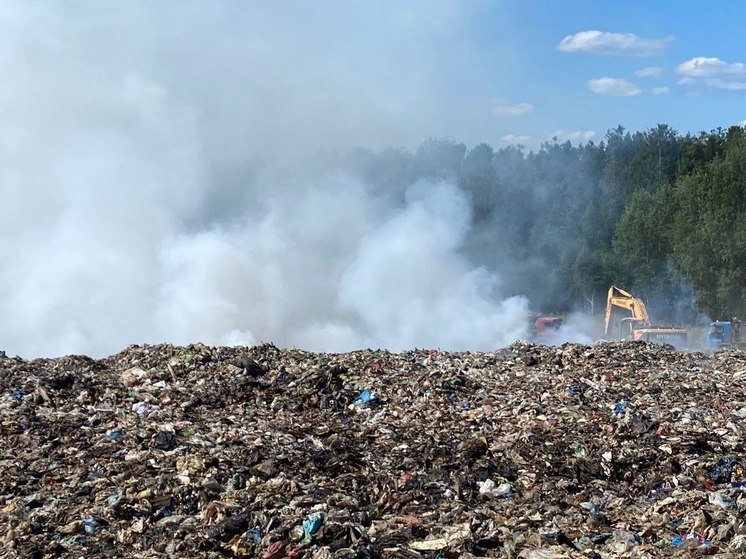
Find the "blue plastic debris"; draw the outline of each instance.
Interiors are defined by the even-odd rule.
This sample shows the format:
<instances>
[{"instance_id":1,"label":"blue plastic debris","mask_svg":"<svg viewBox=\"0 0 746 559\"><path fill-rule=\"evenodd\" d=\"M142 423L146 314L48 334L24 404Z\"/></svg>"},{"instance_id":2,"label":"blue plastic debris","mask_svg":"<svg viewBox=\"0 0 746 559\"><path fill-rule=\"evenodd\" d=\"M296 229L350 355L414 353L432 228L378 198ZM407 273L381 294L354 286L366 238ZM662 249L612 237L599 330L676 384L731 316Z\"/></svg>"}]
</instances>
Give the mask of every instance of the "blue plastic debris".
<instances>
[{"instance_id":1,"label":"blue plastic debris","mask_svg":"<svg viewBox=\"0 0 746 559\"><path fill-rule=\"evenodd\" d=\"M107 502L110 508L115 508L121 501L123 497L123 493L121 489L118 488L114 490L111 496L108 497Z\"/></svg>"},{"instance_id":2,"label":"blue plastic debris","mask_svg":"<svg viewBox=\"0 0 746 559\"><path fill-rule=\"evenodd\" d=\"M706 546L711 546L711 541L707 539L702 535L696 532L692 532L682 536L673 536L671 544L677 547L681 546L685 541L692 540L697 540L701 545Z\"/></svg>"},{"instance_id":3,"label":"blue plastic debris","mask_svg":"<svg viewBox=\"0 0 746 559\"><path fill-rule=\"evenodd\" d=\"M626 412L626 411L629 406L629 402L623 400L616 404L616 405L614 409L614 414L616 415L620 415Z\"/></svg>"},{"instance_id":4,"label":"blue plastic debris","mask_svg":"<svg viewBox=\"0 0 746 559\"><path fill-rule=\"evenodd\" d=\"M583 502L579 505L583 508L587 510L592 514L596 514L597 512L597 508L595 504L591 502Z\"/></svg>"},{"instance_id":5,"label":"blue plastic debris","mask_svg":"<svg viewBox=\"0 0 746 559\"><path fill-rule=\"evenodd\" d=\"M379 401L379 397L366 389L361 393L355 401L354 405L358 406L362 406L378 402Z\"/></svg>"},{"instance_id":6,"label":"blue plastic debris","mask_svg":"<svg viewBox=\"0 0 746 559\"><path fill-rule=\"evenodd\" d=\"M234 490L238 490L241 486L241 479L238 473L234 473L231 478L230 477L229 484L230 488Z\"/></svg>"},{"instance_id":7,"label":"blue plastic debris","mask_svg":"<svg viewBox=\"0 0 746 559\"><path fill-rule=\"evenodd\" d=\"M252 539L254 543L261 543L263 536L262 529L258 526L250 530L250 532Z\"/></svg>"},{"instance_id":8,"label":"blue plastic debris","mask_svg":"<svg viewBox=\"0 0 746 559\"><path fill-rule=\"evenodd\" d=\"M320 529L323 524L324 520L324 516L322 512L317 512L312 514L303 522L303 526L304 532L308 535L313 535Z\"/></svg>"},{"instance_id":9,"label":"blue plastic debris","mask_svg":"<svg viewBox=\"0 0 746 559\"><path fill-rule=\"evenodd\" d=\"M107 441L116 441L120 439L122 435L122 430L120 429L112 429L107 431L105 436Z\"/></svg>"},{"instance_id":10,"label":"blue plastic debris","mask_svg":"<svg viewBox=\"0 0 746 559\"><path fill-rule=\"evenodd\" d=\"M12 396L13 400L17 401L21 401L23 397L23 393L21 391L17 390L16 390L12 392Z\"/></svg>"},{"instance_id":11,"label":"blue plastic debris","mask_svg":"<svg viewBox=\"0 0 746 559\"><path fill-rule=\"evenodd\" d=\"M99 523L94 519L90 517L83 519L83 526L86 533L90 534L94 532L99 525Z\"/></svg>"},{"instance_id":12,"label":"blue plastic debris","mask_svg":"<svg viewBox=\"0 0 746 559\"><path fill-rule=\"evenodd\" d=\"M734 469L741 464L739 460L736 456L725 456L727 457L720 458L710 472L710 477L713 482L718 483L730 483Z\"/></svg>"}]
</instances>

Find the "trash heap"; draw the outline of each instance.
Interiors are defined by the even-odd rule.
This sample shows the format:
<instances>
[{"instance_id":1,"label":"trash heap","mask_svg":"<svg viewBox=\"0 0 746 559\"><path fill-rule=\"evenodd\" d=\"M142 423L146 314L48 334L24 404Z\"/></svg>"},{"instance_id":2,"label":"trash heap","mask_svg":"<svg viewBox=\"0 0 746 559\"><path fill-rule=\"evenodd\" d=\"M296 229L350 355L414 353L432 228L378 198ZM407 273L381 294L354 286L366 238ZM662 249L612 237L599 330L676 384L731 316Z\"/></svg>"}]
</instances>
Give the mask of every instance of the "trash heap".
<instances>
[{"instance_id":1,"label":"trash heap","mask_svg":"<svg viewBox=\"0 0 746 559\"><path fill-rule=\"evenodd\" d=\"M738 352L710 354L676 352L672 347L633 342L547 347L519 342L493 353L449 353L423 349L397 353L371 350L327 355L264 344L253 348L136 346L99 361L80 355L30 361L0 356L0 527L0 556L30 558L65 557L259 557L263 559L516 557L525 559L698 556L737 557L746 554L746 453L743 434L746 414L746 355Z\"/></svg>"}]
</instances>

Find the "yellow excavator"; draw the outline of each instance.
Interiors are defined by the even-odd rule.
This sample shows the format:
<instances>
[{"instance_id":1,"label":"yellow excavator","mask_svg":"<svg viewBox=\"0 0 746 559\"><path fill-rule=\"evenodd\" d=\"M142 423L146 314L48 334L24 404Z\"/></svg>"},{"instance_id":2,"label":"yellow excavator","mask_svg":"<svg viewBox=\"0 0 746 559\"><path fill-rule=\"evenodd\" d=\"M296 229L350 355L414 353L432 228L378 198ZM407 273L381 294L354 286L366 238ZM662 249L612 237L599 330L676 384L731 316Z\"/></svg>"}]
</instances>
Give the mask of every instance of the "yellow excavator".
<instances>
[{"instance_id":1,"label":"yellow excavator","mask_svg":"<svg viewBox=\"0 0 746 559\"><path fill-rule=\"evenodd\" d=\"M686 329L667 327L652 326L647 310L642 300L615 286L610 286L608 293L605 320L605 336L614 335L612 331L613 327L618 325L618 339L640 340L649 342L670 344L679 349L687 348L688 336Z\"/></svg>"}]
</instances>

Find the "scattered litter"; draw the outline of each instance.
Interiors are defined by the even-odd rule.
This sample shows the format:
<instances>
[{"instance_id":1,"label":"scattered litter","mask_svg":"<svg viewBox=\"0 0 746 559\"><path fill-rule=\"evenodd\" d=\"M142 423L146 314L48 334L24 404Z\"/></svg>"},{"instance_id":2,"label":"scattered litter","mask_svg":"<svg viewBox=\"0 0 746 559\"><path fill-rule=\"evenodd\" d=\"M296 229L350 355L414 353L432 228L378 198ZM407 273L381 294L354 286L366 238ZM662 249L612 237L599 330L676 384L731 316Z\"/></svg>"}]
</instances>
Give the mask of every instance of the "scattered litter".
<instances>
[{"instance_id":1,"label":"scattered litter","mask_svg":"<svg viewBox=\"0 0 746 559\"><path fill-rule=\"evenodd\" d=\"M742 521L746 510L746 403L742 383L746 355L738 351L705 354L676 352L671 347L634 342L600 342L592 348L571 343L554 348L519 342L491 353L412 350L399 353L367 350L341 354L324 354L276 347L134 346L100 361L80 356L31 360L0 358L0 443L6 451L0 458L0 523L6 531L0 547L2 557L80 557L324 559L591 558L715 556L736 557L746 552Z\"/></svg>"}]
</instances>

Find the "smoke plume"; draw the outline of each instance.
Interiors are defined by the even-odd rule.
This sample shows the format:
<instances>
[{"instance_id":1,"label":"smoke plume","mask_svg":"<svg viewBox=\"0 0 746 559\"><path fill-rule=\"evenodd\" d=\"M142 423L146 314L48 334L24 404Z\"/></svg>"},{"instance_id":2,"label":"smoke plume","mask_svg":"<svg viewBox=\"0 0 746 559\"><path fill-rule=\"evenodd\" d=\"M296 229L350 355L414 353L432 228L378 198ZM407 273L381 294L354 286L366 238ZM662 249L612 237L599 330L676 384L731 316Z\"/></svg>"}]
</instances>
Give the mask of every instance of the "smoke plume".
<instances>
[{"instance_id":1,"label":"smoke plume","mask_svg":"<svg viewBox=\"0 0 746 559\"><path fill-rule=\"evenodd\" d=\"M500 276L470 263L461 253L471 218L466 196L450 181L431 180L408 185L402 198L388 195L336 164L341 155L358 146L380 149L388 145L410 146L444 130L457 133L469 106L450 86L472 54L463 32L471 11L458 2L427 2L428 19L417 16L425 3L391 3L380 20L381 8L340 3L280 2L273 7L225 2L131 2L114 5L10 1L0 6L0 62L7 87L0 89L0 187L4 207L0 223L0 348L25 356L83 353L103 356L132 343L271 343L338 352L363 347L402 348L493 349L525 335L526 299L500 297ZM439 129L432 128L433 115L439 115Z\"/></svg>"}]
</instances>

